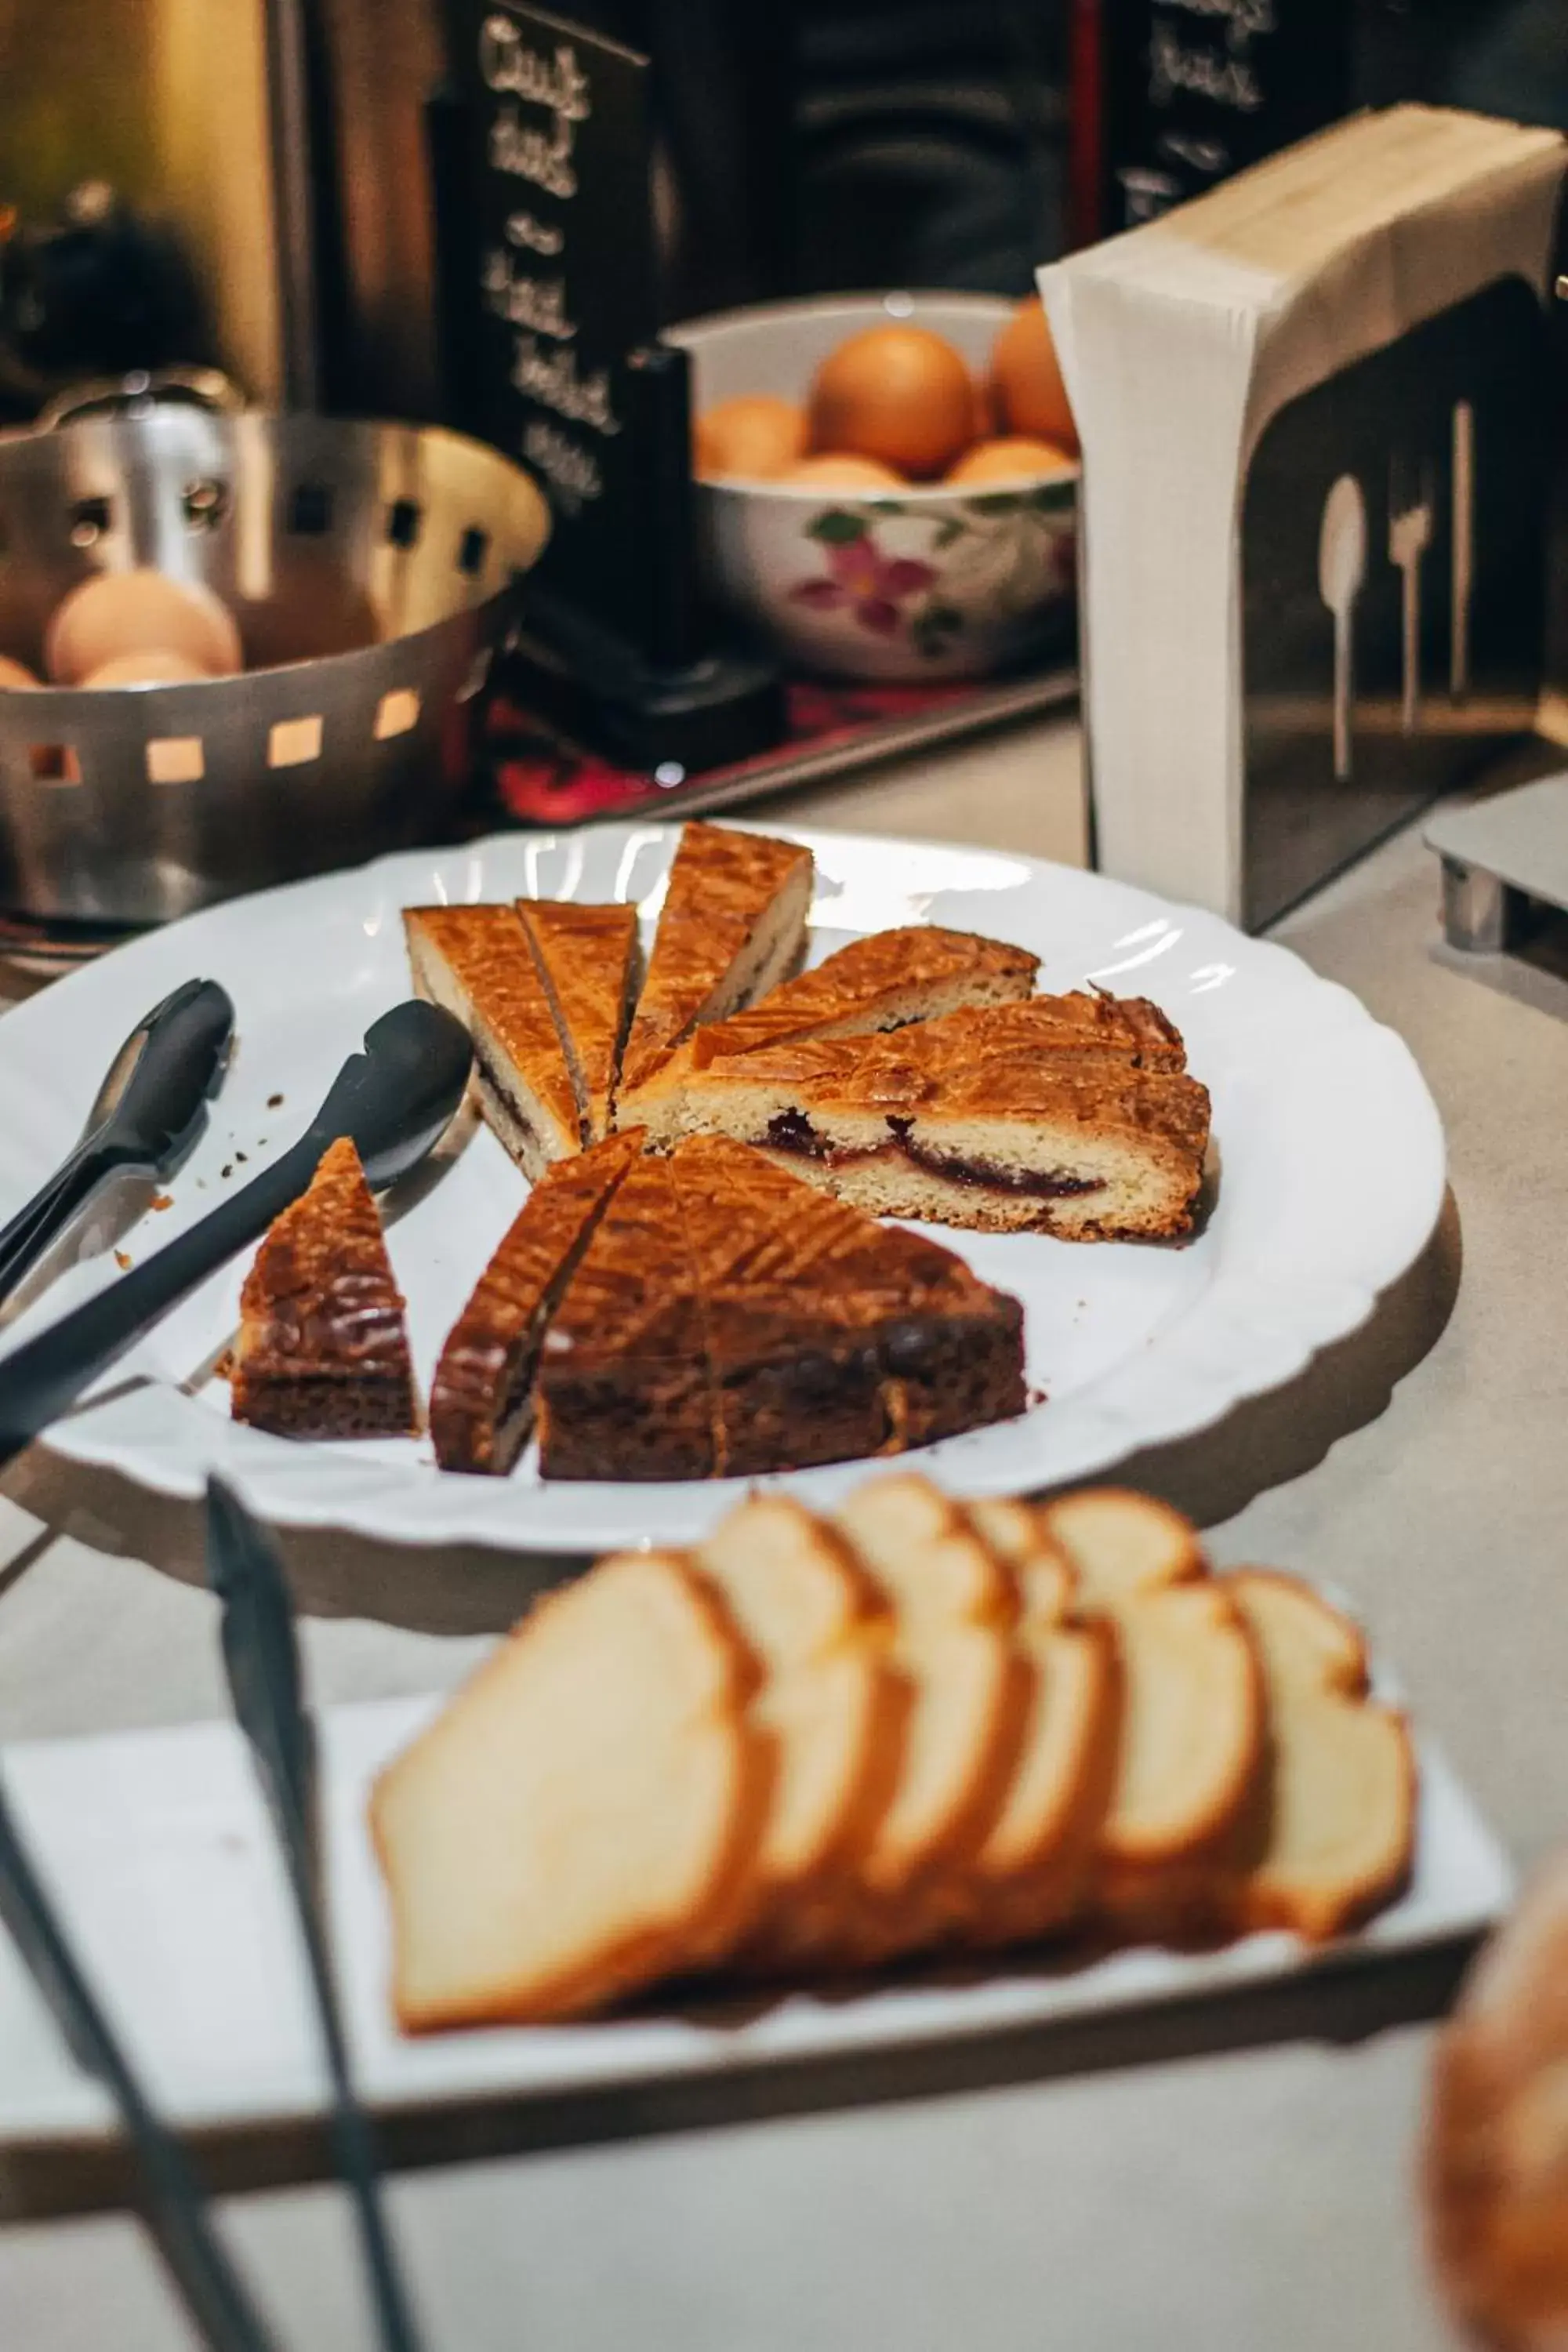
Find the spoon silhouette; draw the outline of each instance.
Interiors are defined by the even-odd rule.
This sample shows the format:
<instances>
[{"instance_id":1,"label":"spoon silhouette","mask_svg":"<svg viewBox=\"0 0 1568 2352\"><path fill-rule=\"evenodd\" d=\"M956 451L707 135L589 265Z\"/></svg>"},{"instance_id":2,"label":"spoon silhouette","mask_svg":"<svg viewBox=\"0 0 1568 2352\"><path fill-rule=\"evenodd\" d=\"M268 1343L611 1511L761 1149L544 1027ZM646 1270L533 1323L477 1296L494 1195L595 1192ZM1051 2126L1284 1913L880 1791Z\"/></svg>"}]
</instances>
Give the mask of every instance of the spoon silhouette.
<instances>
[{"instance_id":1,"label":"spoon silhouette","mask_svg":"<svg viewBox=\"0 0 1568 2352\"><path fill-rule=\"evenodd\" d=\"M1336 781L1348 782L1352 773L1351 720L1353 688L1352 614L1365 574L1368 534L1364 496L1356 477L1345 473L1334 481L1326 499L1320 530L1319 562L1320 596L1333 618L1333 771Z\"/></svg>"},{"instance_id":2,"label":"spoon silhouette","mask_svg":"<svg viewBox=\"0 0 1568 2352\"><path fill-rule=\"evenodd\" d=\"M309 1129L292 1147L250 1182L151 1258L0 1360L0 1463L8 1459L58 1415L88 1384L162 1315L217 1266L264 1232L279 1213L309 1187L324 1150L341 1136L353 1140L372 1187L384 1188L416 1166L441 1138L461 1101L471 1065L471 1045L462 1024L438 1007L412 999L381 1017L365 1034L364 1050L347 1059Z\"/></svg>"},{"instance_id":3,"label":"spoon silhouette","mask_svg":"<svg viewBox=\"0 0 1568 2352\"><path fill-rule=\"evenodd\" d=\"M0 1232L0 1301L11 1294L74 1216L110 1177L132 1171L164 1181L176 1171L205 1125L206 1100L221 1078L233 1031L234 1007L223 987L209 979L185 982L143 1016L119 1049L101 1084L77 1146L35 1196Z\"/></svg>"}]
</instances>

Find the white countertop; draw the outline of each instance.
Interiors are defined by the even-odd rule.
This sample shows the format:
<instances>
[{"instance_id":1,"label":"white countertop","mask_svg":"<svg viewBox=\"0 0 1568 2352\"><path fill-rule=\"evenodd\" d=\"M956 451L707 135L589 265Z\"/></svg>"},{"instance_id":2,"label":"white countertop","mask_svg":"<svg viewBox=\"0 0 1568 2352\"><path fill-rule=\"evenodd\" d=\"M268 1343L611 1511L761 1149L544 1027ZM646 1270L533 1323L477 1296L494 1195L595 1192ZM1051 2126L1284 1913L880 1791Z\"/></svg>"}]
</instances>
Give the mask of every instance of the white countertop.
<instances>
[{"instance_id":1,"label":"white countertop","mask_svg":"<svg viewBox=\"0 0 1568 2352\"><path fill-rule=\"evenodd\" d=\"M1234 2051L1082 2052L1074 2074L1021 2052L908 2084L897 2100L403 2176L393 2200L432 2352L1433 2352L1452 2343L1427 2291L1412 2189L1428 2032L1405 2023L1347 2043L1333 2004L1292 2022L1293 2040ZM1278 1561L1347 1587L1435 1733L1521 1864L1568 1832L1568 1189L1561 1165L1568 1087L1568 981L1526 966L1457 959L1437 943L1436 863L1406 832L1278 927L1279 936L1405 1034L1447 1121L1454 1199L1433 1248L1363 1333L1207 1435L1137 1465L1136 1475L1202 1517L1220 1561ZM13 1738L224 1713L194 1513L34 1453L0 1483L0 1736ZM486 1555L385 1556L384 1623L341 1613L364 1577L364 1548L318 1536L293 1544L314 1693L322 1700L450 1684L516 1599L505 1565ZM1058 721L781 803L792 819L1082 857L1077 730ZM174 2352L192 2341L133 2223L100 2217L0 2229L0 2347L16 2352ZM318 2187L231 2200L224 2212L292 2352L369 2352L342 2200Z\"/></svg>"}]
</instances>

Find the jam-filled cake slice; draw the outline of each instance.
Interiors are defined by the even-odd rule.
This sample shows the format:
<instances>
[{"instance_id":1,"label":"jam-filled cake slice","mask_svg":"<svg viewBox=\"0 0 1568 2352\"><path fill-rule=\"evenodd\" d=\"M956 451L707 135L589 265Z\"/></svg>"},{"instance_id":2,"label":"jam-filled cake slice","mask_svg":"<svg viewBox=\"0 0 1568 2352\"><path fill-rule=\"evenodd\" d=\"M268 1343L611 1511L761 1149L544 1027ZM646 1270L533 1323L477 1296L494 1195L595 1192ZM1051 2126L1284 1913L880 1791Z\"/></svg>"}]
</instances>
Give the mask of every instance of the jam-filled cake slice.
<instances>
[{"instance_id":1,"label":"jam-filled cake slice","mask_svg":"<svg viewBox=\"0 0 1568 2352\"><path fill-rule=\"evenodd\" d=\"M753 1001L795 969L804 952L815 866L809 850L764 835L694 822L685 826L672 864L645 981L625 1050L616 1116L619 1125L641 1124L637 1095L669 1055L700 1025L725 1018Z\"/></svg>"},{"instance_id":2,"label":"jam-filled cake slice","mask_svg":"<svg viewBox=\"0 0 1568 2352\"><path fill-rule=\"evenodd\" d=\"M781 983L742 1013L697 1029L636 1094L637 1114L656 1147L671 1143L685 1130L686 1097L691 1082L718 1063L805 1037L830 1038L888 1031L966 1007L1027 999L1035 984L1039 959L1023 948L969 933L923 924L869 934L848 944L812 969Z\"/></svg>"},{"instance_id":3,"label":"jam-filled cake slice","mask_svg":"<svg viewBox=\"0 0 1568 2352\"><path fill-rule=\"evenodd\" d=\"M639 1133L617 1134L579 1157L557 1163L546 1171L507 1233L445 1344L431 1391L430 1424L437 1459L444 1469L503 1476L520 1454L533 1422L535 1377L545 1328L606 1207L640 1151Z\"/></svg>"},{"instance_id":4,"label":"jam-filled cake slice","mask_svg":"<svg viewBox=\"0 0 1568 2352\"><path fill-rule=\"evenodd\" d=\"M670 1160L687 1220L688 1245L700 1292L715 1417L714 1455L720 1473L735 1475L899 1451L1016 1414L1026 1404L1022 1311L1017 1301L983 1283L952 1253L922 1236L881 1226L860 1212L813 1190L752 1150L715 1138L683 1144Z\"/></svg>"},{"instance_id":5,"label":"jam-filled cake slice","mask_svg":"<svg viewBox=\"0 0 1568 2352\"><path fill-rule=\"evenodd\" d=\"M641 979L642 961L636 908L627 905L520 900L517 907L552 1007L574 1084L585 1141L598 1142L610 1131L612 1101L620 1057Z\"/></svg>"},{"instance_id":6,"label":"jam-filled cake slice","mask_svg":"<svg viewBox=\"0 0 1568 2352\"><path fill-rule=\"evenodd\" d=\"M1181 1038L1152 1003L1077 995L964 1011L878 1037L801 1040L710 1065L686 1092L686 1126L752 1144L780 1164L868 1212L984 1231L1041 1230L1079 1240L1176 1236L1189 1230L1201 1183L1209 1129L1208 1094L1184 1069Z\"/></svg>"},{"instance_id":7,"label":"jam-filled cake slice","mask_svg":"<svg viewBox=\"0 0 1568 2352\"><path fill-rule=\"evenodd\" d=\"M550 998L521 916L512 905L483 904L405 908L403 918L416 992L454 1013L468 1030L475 1049L475 1091L486 1119L527 1177L536 1181L552 1162L579 1151L584 1139L577 1094Z\"/></svg>"},{"instance_id":8,"label":"jam-filled cake slice","mask_svg":"<svg viewBox=\"0 0 1568 2352\"><path fill-rule=\"evenodd\" d=\"M401 1297L387 1254L377 1209L353 1141L340 1138L327 1150L308 1190L273 1222L242 1287L239 1330L229 1358L232 1416L276 1434L310 1438L349 1438L414 1433L420 1421Z\"/></svg>"}]
</instances>

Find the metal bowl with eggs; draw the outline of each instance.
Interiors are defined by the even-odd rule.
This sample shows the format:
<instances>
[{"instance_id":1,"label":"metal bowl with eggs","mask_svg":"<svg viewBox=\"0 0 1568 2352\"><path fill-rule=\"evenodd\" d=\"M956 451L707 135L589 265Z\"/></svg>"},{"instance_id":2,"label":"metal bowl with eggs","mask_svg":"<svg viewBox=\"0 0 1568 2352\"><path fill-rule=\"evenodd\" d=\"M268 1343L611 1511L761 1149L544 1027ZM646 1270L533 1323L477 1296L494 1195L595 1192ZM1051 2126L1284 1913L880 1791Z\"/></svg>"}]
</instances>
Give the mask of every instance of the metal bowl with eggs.
<instances>
[{"instance_id":1,"label":"metal bowl with eggs","mask_svg":"<svg viewBox=\"0 0 1568 2352\"><path fill-rule=\"evenodd\" d=\"M548 534L548 509L529 476L488 447L441 429L216 408L187 400L139 398L51 428L0 436L0 908L41 921L108 927L157 922L220 898L350 862L437 833L469 772L469 727L491 658L514 622L514 581L535 562Z\"/></svg>"},{"instance_id":2,"label":"metal bowl with eggs","mask_svg":"<svg viewBox=\"0 0 1568 2352\"><path fill-rule=\"evenodd\" d=\"M1069 414L1047 438L1030 415L1010 415L1000 399L1004 336L1046 334L1039 306L974 294L890 294L785 301L712 315L667 331L691 355L700 530L708 585L718 603L793 667L866 680L925 681L983 677L1070 645L1075 612L1078 462Z\"/></svg>"}]
</instances>

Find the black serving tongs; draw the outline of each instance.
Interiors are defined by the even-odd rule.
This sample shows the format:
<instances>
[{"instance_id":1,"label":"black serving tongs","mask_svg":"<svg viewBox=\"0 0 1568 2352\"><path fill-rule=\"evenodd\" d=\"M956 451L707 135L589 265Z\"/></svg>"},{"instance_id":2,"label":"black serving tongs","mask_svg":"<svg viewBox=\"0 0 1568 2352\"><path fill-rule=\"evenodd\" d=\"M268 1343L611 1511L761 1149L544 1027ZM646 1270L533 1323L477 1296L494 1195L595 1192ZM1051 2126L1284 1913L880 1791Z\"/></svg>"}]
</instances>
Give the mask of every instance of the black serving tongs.
<instances>
[{"instance_id":1,"label":"black serving tongs","mask_svg":"<svg viewBox=\"0 0 1568 2352\"><path fill-rule=\"evenodd\" d=\"M424 1001L409 1000L380 1017L365 1034L363 1051L348 1057L305 1135L247 1184L157 1252L40 1333L0 1359L0 1465L20 1451L162 1315L224 1262L259 1236L279 1213L308 1189L324 1150L341 1136L353 1140L372 1187L384 1188L423 1160L449 1125L464 1093L473 1056L467 1032L450 1013Z\"/></svg>"},{"instance_id":2,"label":"black serving tongs","mask_svg":"<svg viewBox=\"0 0 1568 2352\"><path fill-rule=\"evenodd\" d=\"M209 1582L222 1605L222 1646L235 1713L247 1737L273 1822L297 1911L333 2094L333 2137L341 2172L353 2198L366 2273L385 2352L417 2352L418 2339L388 2232L380 2197L377 2161L372 2127L354 2091L332 1969L322 1881L317 1753L313 1727L302 1700L299 1655L290 1600L283 1568L269 1540L222 1480L212 1478L207 1488L207 1570Z\"/></svg>"},{"instance_id":3,"label":"black serving tongs","mask_svg":"<svg viewBox=\"0 0 1568 2352\"><path fill-rule=\"evenodd\" d=\"M79 2064L103 2084L114 2099L140 2167L142 2211L172 2278L205 2343L216 2352L277 2352L277 2339L262 2319L216 2231L181 2143L152 2106L82 1970L29 1856L0 1788L0 1916Z\"/></svg>"},{"instance_id":4,"label":"black serving tongs","mask_svg":"<svg viewBox=\"0 0 1568 2352\"><path fill-rule=\"evenodd\" d=\"M461 1024L437 1007L409 1001L380 1018L342 1068L306 1134L249 1185L132 1272L0 1361L0 1459L38 1431L161 1313L251 1238L308 1186L321 1154L339 1135L353 1139L372 1186L384 1187L424 1160L448 1126L467 1086L472 1050ZM255 1749L282 1839L301 1919L334 2085L339 2149L357 2209L387 2352L416 2352L416 2340L395 2270L376 2197L374 2148L353 2097L329 1962L316 1861L313 1752L300 1701L291 1615L277 1563L232 1496L214 1488L212 1580L225 1604L224 1642L238 1717ZM196 2325L214 2352L275 2352L275 2345L216 2232L180 2143L150 2104L81 1969L12 1819L0 1783L0 1915L79 2059L111 2093L140 2163L148 2222Z\"/></svg>"},{"instance_id":5,"label":"black serving tongs","mask_svg":"<svg viewBox=\"0 0 1568 2352\"><path fill-rule=\"evenodd\" d=\"M224 988L209 979L186 982L142 1017L124 1042L105 1074L78 1145L29 1202L0 1232L0 1303L9 1297L100 1188L116 1176L132 1172L166 1181L181 1164L204 1127L205 1102L222 1078L232 1036L235 1009Z\"/></svg>"},{"instance_id":6,"label":"black serving tongs","mask_svg":"<svg viewBox=\"0 0 1568 2352\"><path fill-rule=\"evenodd\" d=\"M369 2285L384 2352L420 2352L418 2336L385 2225L372 2127L354 2093L332 1969L322 1886L317 1761L313 1728L302 1702L298 1650L287 1582L274 1549L230 1490L216 1478L208 1486L207 1559L209 1580L222 1605L222 1643L236 1714L250 1745L296 1905L333 2092L333 2134L341 2171L353 2197ZM182 2144L153 2108L79 1965L14 1821L0 1784L0 1916L79 2061L113 2096L140 2167L142 2209L176 2287L211 2352L277 2352L276 2344L216 2230Z\"/></svg>"}]
</instances>

